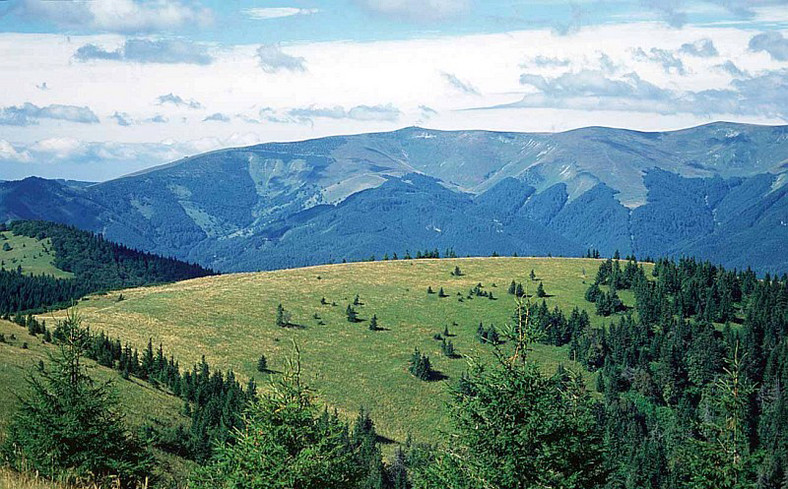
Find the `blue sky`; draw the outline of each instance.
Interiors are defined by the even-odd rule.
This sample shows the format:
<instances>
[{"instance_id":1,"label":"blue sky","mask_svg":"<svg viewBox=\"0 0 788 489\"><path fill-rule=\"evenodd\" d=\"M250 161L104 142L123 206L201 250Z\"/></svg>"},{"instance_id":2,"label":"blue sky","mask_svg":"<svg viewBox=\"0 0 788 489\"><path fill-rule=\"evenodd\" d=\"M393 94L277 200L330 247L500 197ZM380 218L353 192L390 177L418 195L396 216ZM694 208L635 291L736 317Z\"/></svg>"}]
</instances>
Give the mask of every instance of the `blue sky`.
<instances>
[{"instance_id":1,"label":"blue sky","mask_svg":"<svg viewBox=\"0 0 788 489\"><path fill-rule=\"evenodd\" d=\"M249 1L187 0L0 0L0 180L33 176L102 180L190 154L226 146L393 129L414 124L439 129L484 129L522 131L559 131L591 124L647 130L674 129L721 119L764 124L784 124L788 118L788 0L336 0Z\"/></svg>"}]
</instances>

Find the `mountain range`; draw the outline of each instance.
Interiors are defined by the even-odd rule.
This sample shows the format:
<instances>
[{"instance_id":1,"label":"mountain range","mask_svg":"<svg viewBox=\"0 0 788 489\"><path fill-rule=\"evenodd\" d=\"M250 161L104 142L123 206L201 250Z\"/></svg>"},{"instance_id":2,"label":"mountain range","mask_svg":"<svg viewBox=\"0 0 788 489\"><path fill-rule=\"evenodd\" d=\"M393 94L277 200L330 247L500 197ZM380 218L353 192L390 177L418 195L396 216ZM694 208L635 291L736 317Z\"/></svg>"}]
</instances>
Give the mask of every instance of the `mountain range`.
<instances>
[{"instance_id":1,"label":"mountain range","mask_svg":"<svg viewBox=\"0 0 788 489\"><path fill-rule=\"evenodd\" d=\"M758 272L783 273L788 267L788 126L762 126L728 123L715 123L678 131L650 133L598 127L555 133L510 133L479 131L439 131L412 127L392 132L331 137L292 143L272 143L215 151L190 157L110 181L93 184L31 178L0 183L0 221L39 219L63 223L96 232L130 247L195 262L224 272L282 268L359 259L426 249L452 249L459 255L513 254L578 256L593 248L608 256L616 252L644 257L692 255L736 268L751 267Z\"/></svg>"}]
</instances>

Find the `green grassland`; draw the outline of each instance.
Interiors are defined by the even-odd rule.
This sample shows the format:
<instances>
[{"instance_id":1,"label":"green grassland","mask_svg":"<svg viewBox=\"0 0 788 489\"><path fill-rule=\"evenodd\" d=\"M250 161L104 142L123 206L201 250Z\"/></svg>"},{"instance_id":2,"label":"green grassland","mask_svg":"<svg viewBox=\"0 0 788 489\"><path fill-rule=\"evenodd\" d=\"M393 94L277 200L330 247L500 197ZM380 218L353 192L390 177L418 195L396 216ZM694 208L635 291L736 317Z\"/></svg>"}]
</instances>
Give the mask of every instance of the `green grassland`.
<instances>
[{"instance_id":1,"label":"green grassland","mask_svg":"<svg viewBox=\"0 0 788 489\"><path fill-rule=\"evenodd\" d=\"M25 274L31 273L35 275L47 274L59 278L72 278L74 274L58 269L54 264L55 255L49 239L41 240L24 236L18 236L6 231L0 233L0 262L6 270L13 270L20 266ZM8 244L9 250L4 250L4 244Z\"/></svg>"},{"instance_id":2,"label":"green grassland","mask_svg":"<svg viewBox=\"0 0 788 489\"><path fill-rule=\"evenodd\" d=\"M0 432L4 432L7 422L18 405L17 395L24 395L28 387L26 379L40 361L48 362L48 353L53 352L56 347L28 334L27 329L10 322L0 320L0 334L4 334L6 342L0 344L0 384L9 395L0 396ZM185 423L189 420L179 414L183 403L178 398L155 388L149 384L134 379L124 380L115 371L98 365L90 360L86 360L90 374L97 382L113 381L113 387L131 426ZM53 328L54 321L49 320L46 324Z\"/></svg>"},{"instance_id":3,"label":"green grassland","mask_svg":"<svg viewBox=\"0 0 788 489\"><path fill-rule=\"evenodd\" d=\"M2 439L11 418L19 406L19 397L24 397L29 390L28 378L40 361L48 362L48 353L54 352L56 347L28 334L27 329L7 321L0 320L0 334L4 334L5 342L0 344L0 385L4 394L0 397L0 440ZM130 429L135 430L142 426L147 426L164 428L181 424L188 427L189 419L181 414L182 401L175 396L154 388L149 384L135 379L125 380L115 371L98 365L90 360L85 360L90 375L97 382L112 381L111 387L115 392ZM158 475L167 479L173 478L178 481L188 470L189 462L177 457L155 450L154 453L162 470ZM4 487L25 487L29 483L31 487L50 487L48 482L23 481L11 472L0 473L0 489ZM55 321L47 321L51 328Z\"/></svg>"},{"instance_id":4,"label":"green grassland","mask_svg":"<svg viewBox=\"0 0 788 489\"><path fill-rule=\"evenodd\" d=\"M369 409L382 435L401 442L410 433L417 440L434 441L447 426L445 411L448 383L466 371L468 358L483 361L492 359L492 346L480 344L474 336L479 322L501 326L509 321L515 309L514 297L506 292L512 279L522 283L533 294L539 279L543 281L549 307L558 305L568 314L575 305L588 311L597 327L604 324L582 296L598 269L599 260L504 257L352 263L268 272L207 277L163 286L123 290L123 301L117 301L119 293L91 296L78 306L86 324L94 331L101 330L143 349L150 337L179 359L182 366L191 365L203 355L214 368L231 369L244 378L254 377L263 389L270 374L258 373L255 368L258 357L265 353L274 372L282 369L293 339L300 347L304 378L328 406L352 417L362 405ZM430 356L434 367L449 379L429 382L416 379L406 371L409 358L415 347ZM569 361L566 347L535 346L532 356L549 374L561 363L581 369ZM451 359L441 355L440 342L432 338L448 325L453 343L463 358ZM275 325L276 309L281 302L297 327L283 328ZM355 307L363 322L349 323L344 312L357 293L363 305ZM468 297L469 289L480 283L497 298ZM368 320L376 313L381 331L369 331ZM621 292L622 301L631 305L633 301L630 291ZM442 286L449 297L439 299L437 292ZM461 267L462 276L452 276L455 266ZM529 274L533 268L538 281L530 281ZM437 294L426 294L430 286ZM329 305L320 304L324 296Z\"/></svg>"}]
</instances>

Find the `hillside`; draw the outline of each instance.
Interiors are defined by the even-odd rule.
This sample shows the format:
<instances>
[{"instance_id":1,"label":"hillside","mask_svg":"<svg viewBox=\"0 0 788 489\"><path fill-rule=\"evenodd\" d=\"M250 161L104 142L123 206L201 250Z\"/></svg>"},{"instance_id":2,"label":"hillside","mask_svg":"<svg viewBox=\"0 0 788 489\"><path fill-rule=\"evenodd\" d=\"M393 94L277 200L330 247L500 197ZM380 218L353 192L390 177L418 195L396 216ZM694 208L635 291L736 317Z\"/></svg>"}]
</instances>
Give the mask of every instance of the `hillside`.
<instances>
[{"instance_id":1,"label":"hillside","mask_svg":"<svg viewBox=\"0 0 788 489\"><path fill-rule=\"evenodd\" d=\"M7 226L2 224L0 235L0 313L5 314L66 304L78 299L87 293L111 290L126 287L168 282L208 275L213 272L196 265L137 251L108 241L91 233L59 224L40 221L16 221Z\"/></svg>"},{"instance_id":2,"label":"hillside","mask_svg":"<svg viewBox=\"0 0 788 489\"><path fill-rule=\"evenodd\" d=\"M538 285L528 277L532 269L548 293L547 304L560 306L567 314L575 307L589 311L594 325L606 323L582 297L587 287L594 279L600 260L529 258L475 258L447 260L410 260L332 265L281 271L208 277L162 286L123 290L124 301L118 303L115 296L93 296L79 305L82 316L94 331L104 331L142 348L150 337L186 364L198 361L203 354L211 365L254 379L263 387L269 375L256 372L256 360L264 353L273 372L281 369L294 339L300 347L305 378L327 403L350 418L363 406L370 410L381 435L401 442L410 434L420 441L436 440L440 430L447 428L444 407L447 391L447 381L422 382L408 373L406 365L415 347L430 356L436 369L449 380L456 380L467 367L467 359L441 356L441 343L432 337L448 328L458 353L467 358L489 359L494 348L481 344L475 336L479 324L501 326L510 321L516 304L507 289L512 280L522 282L532 295ZM533 355L547 373L554 372L559 363L570 365L567 348L537 345ZM277 305L282 303L294 326L282 328L276 325ZM345 311L358 294L361 305L353 306L362 321L350 324ZM483 292L493 293L494 300L468 292L481 282ZM376 315L381 331L369 331L371 316ZM622 300L630 304L633 300L630 291L621 291ZM462 276L452 276L455 266L461 267ZM441 298L437 293L442 287L449 297ZM428 295L428 286L436 293Z\"/></svg>"},{"instance_id":3,"label":"hillside","mask_svg":"<svg viewBox=\"0 0 788 489\"><path fill-rule=\"evenodd\" d=\"M124 379L115 371L87 360L90 374L97 382L111 382L130 429L136 432L147 426L155 430L166 430L178 425L188 426L189 418L182 415L180 411L183 401L162 389L158 389L138 379ZM0 342L0 382L5 392L15 394L0 396L0 437L4 437L11 418L19 406L18 396L25 397L29 391L28 378L40 361L49 362L48 354L55 352L56 347L28 334L26 329L7 321L0 320L0 334L4 340ZM188 469L190 462L159 450L153 451L163 471L156 473L164 480L181 479ZM51 483L18 476L2 468L0 472L0 489L22 487L39 488L60 487Z\"/></svg>"},{"instance_id":4,"label":"hillside","mask_svg":"<svg viewBox=\"0 0 788 489\"><path fill-rule=\"evenodd\" d=\"M595 127L554 134L499 133L480 131L449 132L412 128L386 133L335 137L292 143L274 143L209 152L107 182L90 185L69 185L37 178L0 183L0 219L44 219L68 224L99 233L127 246L195 262L222 271L250 271L330 263L421 249L452 248L460 255L487 256L494 252L501 254L582 256L588 248L599 249L605 257L616 251L639 256L694 255L730 266L774 273L788 266L782 249L788 241L786 179L788 151L788 126L775 127L717 123L679 131L650 133ZM769 229L769 240L758 239Z\"/></svg>"}]
</instances>

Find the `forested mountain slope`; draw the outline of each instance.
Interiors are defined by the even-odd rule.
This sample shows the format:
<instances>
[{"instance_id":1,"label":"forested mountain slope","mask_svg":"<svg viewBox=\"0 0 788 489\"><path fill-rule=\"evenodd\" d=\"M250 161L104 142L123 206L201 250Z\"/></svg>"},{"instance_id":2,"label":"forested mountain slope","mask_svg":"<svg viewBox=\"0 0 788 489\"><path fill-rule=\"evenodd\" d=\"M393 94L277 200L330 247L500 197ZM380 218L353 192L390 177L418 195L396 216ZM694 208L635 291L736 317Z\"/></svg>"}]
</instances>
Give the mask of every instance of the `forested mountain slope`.
<instances>
[{"instance_id":1,"label":"forested mountain slope","mask_svg":"<svg viewBox=\"0 0 788 489\"><path fill-rule=\"evenodd\" d=\"M89 293L138 286L177 281L209 275L213 272L197 265L138 251L106 240L101 236L60 224L42 221L15 221L8 225L0 225L0 314L6 314L58 305L66 305Z\"/></svg>"},{"instance_id":2,"label":"forested mountain slope","mask_svg":"<svg viewBox=\"0 0 788 489\"><path fill-rule=\"evenodd\" d=\"M679 131L650 133L595 127L554 134L499 133L480 131L447 132L413 128L387 133L335 137L292 143L276 143L222 150L195 156L112 181L86 186L69 186L36 178L0 183L0 219L47 219L97 232L128 246L191 261L225 271L270 269L365 258L414 249L453 248L459 255L514 254L578 256L591 247L611 256L615 250L645 256L693 254L739 268L751 266L760 272L784 270L787 261L782 249L788 241L788 201L784 192L788 174L788 126L773 127L717 123Z\"/></svg>"}]
</instances>

